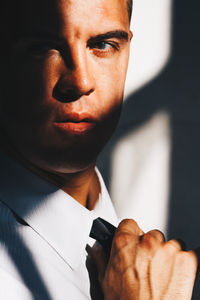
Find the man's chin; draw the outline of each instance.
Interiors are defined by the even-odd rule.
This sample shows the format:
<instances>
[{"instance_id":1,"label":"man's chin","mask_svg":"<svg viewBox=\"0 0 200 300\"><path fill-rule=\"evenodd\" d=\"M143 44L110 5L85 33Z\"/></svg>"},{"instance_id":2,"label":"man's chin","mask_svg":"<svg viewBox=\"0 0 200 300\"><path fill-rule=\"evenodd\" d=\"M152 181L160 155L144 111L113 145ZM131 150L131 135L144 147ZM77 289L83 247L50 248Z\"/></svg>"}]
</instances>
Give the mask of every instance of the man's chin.
<instances>
[{"instance_id":1,"label":"man's chin","mask_svg":"<svg viewBox=\"0 0 200 300\"><path fill-rule=\"evenodd\" d=\"M27 161L30 161L32 165L41 170L46 171L52 173L65 173L65 174L81 172L95 165L96 160L99 153L99 151L92 151L89 149L71 149L71 152L68 148L66 151L47 151L36 153L23 154L27 156Z\"/></svg>"},{"instance_id":2,"label":"man's chin","mask_svg":"<svg viewBox=\"0 0 200 300\"><path fill-rule=\"evenodd\" d=\"M96 164L96 159L92 161L74 161L66 162L66 161L62 163L62 162L63 161L52 164L51 164L48 162L44 162L42 166L43 170L57 174L72 174L79 173L86 170L90 168Z\"/></svg>"}]
</instances>

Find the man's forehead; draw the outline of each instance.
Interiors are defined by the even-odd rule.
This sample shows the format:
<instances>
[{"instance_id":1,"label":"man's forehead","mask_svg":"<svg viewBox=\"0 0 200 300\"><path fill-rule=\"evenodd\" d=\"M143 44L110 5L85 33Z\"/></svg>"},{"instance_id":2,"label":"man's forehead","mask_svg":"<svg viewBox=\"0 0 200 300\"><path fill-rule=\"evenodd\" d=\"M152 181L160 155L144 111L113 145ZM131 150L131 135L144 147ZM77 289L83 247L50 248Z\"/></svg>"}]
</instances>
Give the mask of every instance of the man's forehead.
<instances>
[{"instance_id":1,"label":"man's forehead","mask_svg":"<svg viewBox=\"0 0 200 300\"><path fill-rule=\"evenodd\" d=\"M105 23L109 21L113 21L126 22L128 17L127 6L127 0L54 0L30 0L28 1L24 0L19 1L10 1L6 6L7 11L8 15L9 15L7 19L11 26L11 30L20 32L24 29L28 29L28 27L35 27L46 29L51 29L55 32L58 32L63 25L65 23L73 17L76 23L83 21L88 21L85 23L90 23L94 22L93 25L94 27L98 18Z\"/></svg>"}]
</instances>

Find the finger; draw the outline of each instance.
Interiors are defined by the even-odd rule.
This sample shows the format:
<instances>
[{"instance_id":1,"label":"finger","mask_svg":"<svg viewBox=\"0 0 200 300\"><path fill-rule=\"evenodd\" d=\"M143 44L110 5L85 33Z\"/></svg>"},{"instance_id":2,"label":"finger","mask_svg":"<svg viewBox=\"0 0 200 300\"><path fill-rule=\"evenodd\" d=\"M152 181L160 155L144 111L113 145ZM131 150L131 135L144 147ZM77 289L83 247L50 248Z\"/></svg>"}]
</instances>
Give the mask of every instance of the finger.
<instances>
[{"instance_id":1,"label":"finger","mask_svg":"<svg viewBox=\"0 0 200 300\"><path fill-rule=\"evenodd\" d=\"M194 252L198 260L199 265L200 263L200 248L196 248L196 249L190 251ZM190 252L189 250L188 252Z\"/></svg>"},{"instance_id":2,"label":"finger","mask_svg":"<svg viewBox=\"0 0 200 300\"><path fill-rule=\"evenodd\" d=\"M160 231L156 229L157 230L152 230L146 233L148 234L155 238L155 240L161 243L165 242L165 238L164 234Z\"/></svg>"},{"instance_id":3,"label":"finger","mask_svg":"<svg viewBox=\"0 0 200 300\"><path fill-rule=\"evenodd\" d=\"M184 241L180 239L173 239L167 242L167 244L169 244L178 250L184 250L186 249L186 245Z\"/></svg>"},{"instance_id":4,"label":"finger","mask_svg":"<svg viewBox=\"0 0 200 300\"><path fill-rule=\"evenodd\" d=\"M122 221L121 221L115 233L112 244L111 253L111 257L115 256L118 253L124 248L131 245L132 249L137 247L137 245L139 242L139 238L143 233L143 232L135 221L131 219L126 219Z\"/></svg>"},{"instance_id":5,"label":"finger","mask_svg":"<svg viewBox=\"0 0 200 300\"><path fill-rule=\"evenodd\" d=\"M91 256L94 261L97 268L98 273L100 278L103 278L104 276L105 271L108 261L108 259L106 255L103 250L102 246L97 242L96 242L93 247L91 247L88 245L86 246L86 250L90 256Z\"/></svg>"},{"instance_id":6,"label":"finger","mask_svg":"<svg viewBox=\"0 0 200 300\"><path fill-rule=\"evenodd\" d=\"M189 252L194 254L197 260L197 274L200 280L200 248L196 248L196 249L188 251L189 254Z\"/></svg>"},{"instance_id":7,"label":"finger","mask_svg":"<svg viewBox=\"0 0 200 300\"><path fill-rule=\"evenodd\" d=\"M132 234L139 236L144 234L144 233L140 228L135 220L131 219L123 219L125 220L121 221L116 231L116 233L120 232L124 232Z\"/></svg>"},{"instance_id":8,"label":"finger","mask_svg":"<svg viewBox=\"0 0 200 300\"><path fill-rule=\"evenodd\" d=\"M164 243L165 239L164 235L160 231L156 230L151 230L145 234L141 236L140 236L139 240L140 240L139 246L143 251L147 251L148 255L149 256L153 256L161 245Z\"/></svg>"}]
</instances>

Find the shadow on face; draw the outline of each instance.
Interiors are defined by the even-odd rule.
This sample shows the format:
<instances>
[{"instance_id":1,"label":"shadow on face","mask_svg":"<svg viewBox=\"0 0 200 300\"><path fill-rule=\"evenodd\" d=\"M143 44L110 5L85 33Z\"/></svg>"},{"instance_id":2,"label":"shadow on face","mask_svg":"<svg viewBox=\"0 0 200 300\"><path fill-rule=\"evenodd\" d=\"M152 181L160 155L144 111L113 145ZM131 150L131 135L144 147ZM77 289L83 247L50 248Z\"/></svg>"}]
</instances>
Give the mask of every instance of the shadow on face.
<instances>
[{"instance_id":1,"label":"shadow on face","mask_svg":"<svg viewBox=\"0 0 200 300\"><path fill-rule=\"evenodd\" d=\"M129 21L126 1L99 0L73 1L62 0L58 1L33 1L8 4L3 21L8 23L7 31L1 34L5 45L4 59L2 63L1 84L2 97L0 110L3 131L14 148L27 159L36 165L48 170L65 172L77 171L86 167L93 163L100 151L111 135L119 118L129 54L129 44L131 36L129 29Z\"/></svg>"}]
</instances>

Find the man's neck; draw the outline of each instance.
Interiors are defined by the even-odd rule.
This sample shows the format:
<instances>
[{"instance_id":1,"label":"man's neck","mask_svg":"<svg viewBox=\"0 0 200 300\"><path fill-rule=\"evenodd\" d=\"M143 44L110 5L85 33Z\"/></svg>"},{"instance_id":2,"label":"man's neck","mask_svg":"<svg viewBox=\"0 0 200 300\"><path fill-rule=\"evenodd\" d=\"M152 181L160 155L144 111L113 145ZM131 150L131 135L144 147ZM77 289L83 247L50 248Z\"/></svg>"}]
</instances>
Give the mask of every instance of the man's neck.
<instances>
[{"instance_id":1,"label":"man's neck","mask_svg":"<svg viewBox=\"0 0 200 300\"><path fill-rule=\"evenodd\" d=\"M64 186L62 187L63 191L64 191L70 195L75 199L81 204L89 209L93 209L98 199L100 191L100 186L99 182L94 166L93 166L85 170L75 174L65 174L66 182Z\"/></svg>"},{"instance_id":2,"label":"man's neck","mask_svg":"<svg viewBox=\"0 0 200 300\"><path fill-rule=\"evenodd\" d=\"M28 163L25 167L26 167L44 179L54 184L72 197L82 205L87 208L91 210L93 209L98 200L100 191L100 185L95 169L95 164L86 169L75 173L56 173L43 170L36 167Z\"/></svg>"},{"instance_id":3,"label":"man's neck","mask_svg":"<svg viewBox=\"0 0 200 300\"><path fill-rule=\"evenodd\" d=\"M31 171L45 180L50 182L57 186L72 197L82 205L87 208L91 210L93 209L95 205L98 200L100 192L100 185L95 169L95 164L92 165L85 169L75 173L59 173L47 171L40 168L33 164L28 160L23 157L20 153L13 151L9 151L9 147L1 147L1 150L7 152L22 165Z\"/></svg>"}]
</instances>

